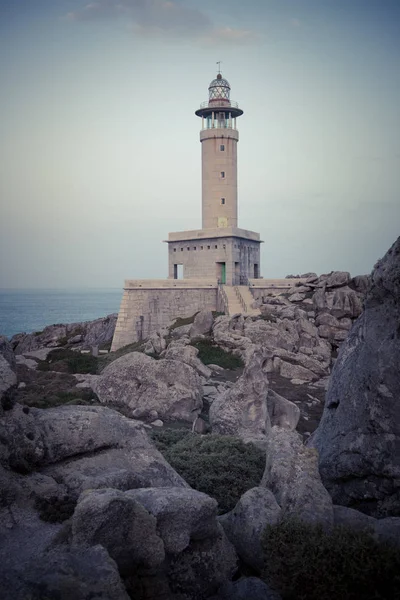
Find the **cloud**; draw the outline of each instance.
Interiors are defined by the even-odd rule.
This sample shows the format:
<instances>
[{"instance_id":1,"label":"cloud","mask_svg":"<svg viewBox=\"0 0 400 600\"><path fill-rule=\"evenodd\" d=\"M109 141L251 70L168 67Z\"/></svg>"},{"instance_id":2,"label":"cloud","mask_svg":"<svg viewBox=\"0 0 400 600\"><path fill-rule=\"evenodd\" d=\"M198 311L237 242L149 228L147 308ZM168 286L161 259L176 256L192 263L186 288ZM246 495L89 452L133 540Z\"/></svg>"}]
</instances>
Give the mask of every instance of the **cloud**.
<instances>
[{"instance_id":1,"label":"cloud","mask_svg":"<svg viewBox=\"0 0 400 600\"><path fill-rule=\"evenodd\" d=\"M118 18L122 17L131 21L133 32L137 35L154 35L160 37L173 37L178 36L189 37L213 43L241 43L251 41L256 37L255 33L249 30L228 27L216 28L206 14L195 8L188 7L175 0L96 0L85 5L81 8L65 16L70 21L84 21L102 19Z\"/></svg>"}]
</instances>

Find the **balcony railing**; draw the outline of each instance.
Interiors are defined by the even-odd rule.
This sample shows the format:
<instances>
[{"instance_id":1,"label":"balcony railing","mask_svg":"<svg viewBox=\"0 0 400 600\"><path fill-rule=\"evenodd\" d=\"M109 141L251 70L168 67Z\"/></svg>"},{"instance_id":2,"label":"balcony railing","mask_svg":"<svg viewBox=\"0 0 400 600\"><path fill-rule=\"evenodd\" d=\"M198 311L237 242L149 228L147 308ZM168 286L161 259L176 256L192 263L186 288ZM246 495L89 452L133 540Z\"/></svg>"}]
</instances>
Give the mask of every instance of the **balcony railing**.
<instances>
[{"instance_id":1,"label":"balcony railing","mask_svg":"<svg viewBox=\"0 0 400 600\"><path fill-rule=\"evenodd\" d=\"M233 101L228 101L224 99L221 99L221 103L219 104L218 104L216 99L210 103L209 101L205 101L200 104L200 108L212 108L213 106L218 107L226 106L228 108L230 107L235 108L239 108L239 106L237 102Z\"/></svg>"}]
</instances>

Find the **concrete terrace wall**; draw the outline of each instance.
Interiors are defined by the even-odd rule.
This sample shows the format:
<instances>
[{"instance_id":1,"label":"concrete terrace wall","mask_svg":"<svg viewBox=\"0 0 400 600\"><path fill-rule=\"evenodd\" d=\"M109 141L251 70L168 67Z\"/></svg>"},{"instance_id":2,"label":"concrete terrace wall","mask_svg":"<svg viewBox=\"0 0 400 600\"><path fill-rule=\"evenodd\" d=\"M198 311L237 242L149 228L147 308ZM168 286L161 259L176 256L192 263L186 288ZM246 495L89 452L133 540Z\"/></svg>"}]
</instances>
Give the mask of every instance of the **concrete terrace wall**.
<instances>
[{"instance_id":1,"label":"concrete terrace wall","mask_svg":"<svg viewBox=\"0 0 400 600\"><path fill-rule=\"evenodd\" d=\"M189 281L181 280L129 280L125 282L124 291L111 350L114 351L124 346L149 337L151 333L171 322L174 318L190 316L202 309L218 310L218 287L215 280L193 280Z\"/></svg>"}]
</instances>

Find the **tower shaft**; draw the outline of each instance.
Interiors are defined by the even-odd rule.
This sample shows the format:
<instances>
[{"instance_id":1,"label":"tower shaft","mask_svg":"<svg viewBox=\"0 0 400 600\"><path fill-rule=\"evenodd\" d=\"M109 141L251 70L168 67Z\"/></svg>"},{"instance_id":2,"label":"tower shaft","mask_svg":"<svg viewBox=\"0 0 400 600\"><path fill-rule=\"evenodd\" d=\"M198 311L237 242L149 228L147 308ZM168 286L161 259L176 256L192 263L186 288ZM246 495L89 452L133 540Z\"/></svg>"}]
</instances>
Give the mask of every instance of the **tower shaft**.
<instances>
[{"instance_id":1,"label":"tower shaft","mask_svg":"<svg viewBox=\"0 0 400 600\"><path fill-rule=\"evenodd\" d=\"M238 223L237 172L237 143L239 138L238 131L231 127L211 129L203 129L199 135L202 146L202 229L209 229L229 227L237 227Z\"/></svg>"}]
</instances>

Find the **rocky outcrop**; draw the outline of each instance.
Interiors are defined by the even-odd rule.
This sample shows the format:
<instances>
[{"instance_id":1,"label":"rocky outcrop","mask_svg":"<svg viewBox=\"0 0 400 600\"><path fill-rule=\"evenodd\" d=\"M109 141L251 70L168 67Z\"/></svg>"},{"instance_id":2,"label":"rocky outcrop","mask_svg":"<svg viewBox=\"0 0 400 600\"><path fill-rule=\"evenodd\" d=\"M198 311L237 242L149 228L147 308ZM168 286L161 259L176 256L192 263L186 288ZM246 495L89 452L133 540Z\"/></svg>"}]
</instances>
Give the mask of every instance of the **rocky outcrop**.
<instances>
[{"instance_id":1,"label":"rocky outcrop","mask_svg":"<svg viewBox=\"0 0 400 600\"><path fill-rule=\"evenodd\" d=\"M0 417L3 410L3 406L7 406L7 399L11 390L17 385L16 363L11 344L8 341L4 336L0 336Z\"/></svg>"},{"instance_id":2,"label":"rocky outcrop","mask_svg":"<svg viewBox=\"0 0 400 600\"><path fill-rule=\"evenodd\" d=\"M127 415L136 418L144 418L151 411L157 411L159 418L165 421L180 420L192 423L202 407L202 387L200 378L197 372L186 363L174 360L156 360L139 352L134 352L125 355L108 365L101 374L95 385L95 391L101 403L117 408Z\"/></svg>"},{"instance_id":3,"label":"rocky outcrop","mask_svg":"<svg viewBox=\"0 0 400 600\"><path fill-rule=\"evenodd\" d=\"M92 321L66 324L51 325L44 328L43 331L30 334L21 333L13 336L11 340L11 344L14 350L15 354L26 354L44 348L51 348L59 346L83 349L88 349L94 346L99 346L111 343L113 337L117 319L117 314L111 314L106 317Z\"/></svg>"},{"instance_id":4,"label":"rocky outcrop","mask_svg":"<svg viewBox=\"0 0 400 600\"><path fill-rule=\"evenodd\" d=\"M274 426L268 436L266 454L266 466L261 485L271 490L282 510L284 516L294 515L308 522L319 522L327 524L333 524L333 508L332 501L327 491L322 484L318 469L318 453L313 449L304 446L298 433L282 429Z\"/></svg>"},{"instance_id":5,"label":"rocky outcrop","mask_svg":"<svg viewBox=\"0 0 400 600\"><path fill-rule=\"evenodd\" d=\"M267 406L268 380L264 368L267 362L271 357L271 353L266 350L256 350L241 376L234 387L227 390L213 401L210 410L210 422L213 432L228 435L238 435L246 441L263 442L267 431L270 427L270 421Z\"/></svg>"},{"instance_id":6,"label":"rocky outcrop","mask_svg":"<svg viewBox=\"0 0 400 600\"><path fill-rule=\"evenodd\" d=\"M203 310L196 314L194 321L191 327L189 332L190 338L195 338L200 335L209 334L212 328L213 323L214 319L211 311Z\"/></svg>"},{"instance_id":7,"label":"rocky outcrop","mask_svg":"<svg viewBox=\"0 0 400 600\"><path fill-rule=\"evenodd\" d=\"M381 260L377 263L371 277L371 286L366 298L364 312L353 326L346 340L341 347L332 375L321 422L311 441L320 453L320 470L322 478L335 503L355 508L373 516L400 516L400 372L400 237Z\"/></svg>"},{"instance_id":8,"label":"rocky outcrop","mask_svg":"<svg viewBox=\"0 0 400 600\"><path fill-rule=\"evenodd\" d=\"M267 524L274 524L278 522L281 514L281 509L271 491L262 487L257 487L249 490L242 496L233 510L219 517L219 520L241 559L248 565L260 573L264 567L262 547L262 537Z\"/></svg>"}]
</instances>

